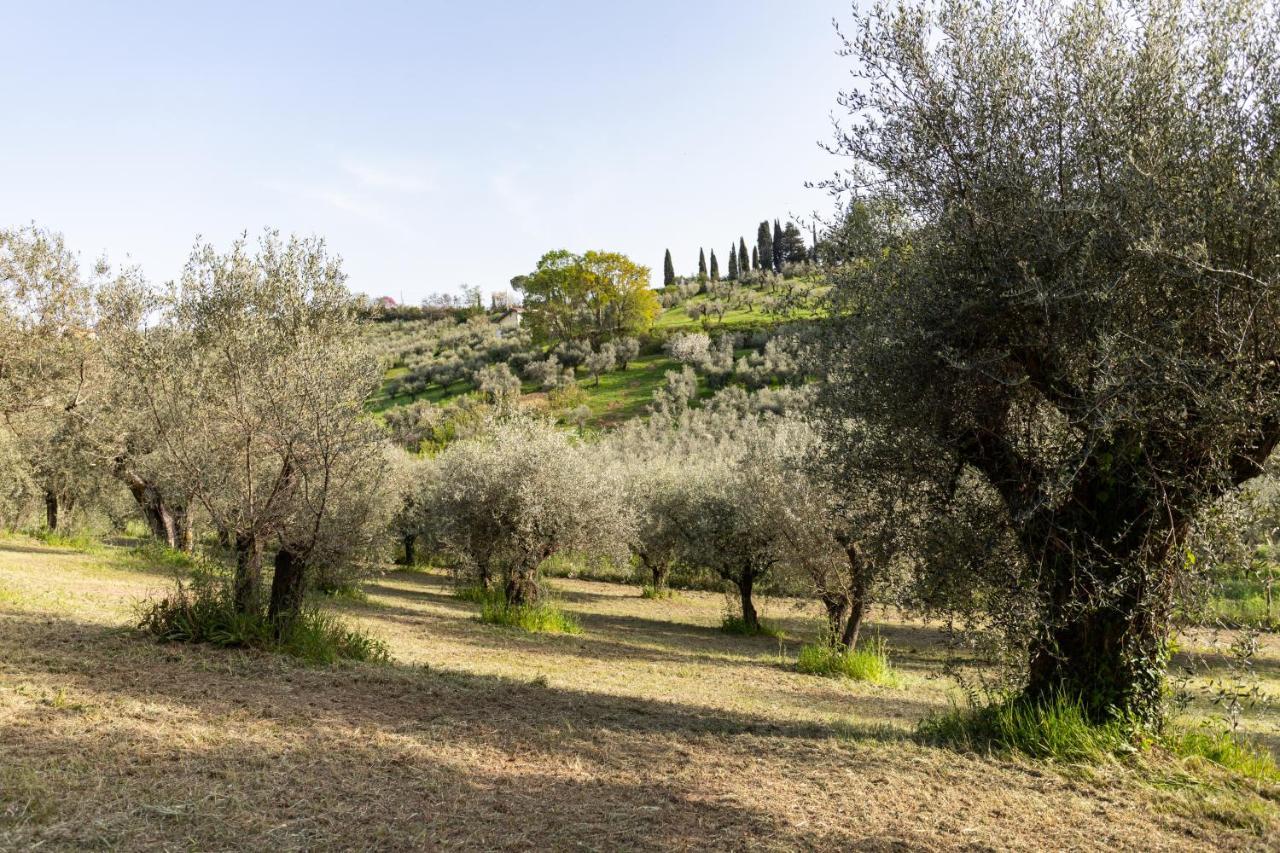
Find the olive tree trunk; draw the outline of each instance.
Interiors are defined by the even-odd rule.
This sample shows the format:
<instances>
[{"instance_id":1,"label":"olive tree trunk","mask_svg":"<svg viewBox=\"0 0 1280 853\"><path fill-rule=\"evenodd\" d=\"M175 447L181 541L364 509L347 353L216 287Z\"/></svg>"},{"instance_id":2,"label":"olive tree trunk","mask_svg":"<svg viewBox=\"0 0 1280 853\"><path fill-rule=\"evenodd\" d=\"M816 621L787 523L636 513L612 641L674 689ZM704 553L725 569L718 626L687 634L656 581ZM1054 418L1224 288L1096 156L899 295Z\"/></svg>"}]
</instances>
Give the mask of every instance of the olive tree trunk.
<instances>
[{"instance_id":1,"label":"olive tree trunk","mask_svg":"<svg viewBox=\"0 0 1280 853\"><path fill-rule=\"evenodd\" d=\"M58 529L59 517L59 505L57 495L51 491L45 491L45 497L46 525L48 529L52 531Z\"/></svg>"},{"instance_id":2,"label":"olive tree trunk","mask_svg":"<svg viewBox=\"0 0 1280 853\"><path fill-rule=\"evenodd\" d=\"M740 596L743 621L746 629L750 632L754 633L759 631L761 627L757 612L754 606L752 595L755 579L755 573L749 569L744 569L739 575L736 581Z\"/></svg>"},{"instance_id":3,"label":"olive tree trunk","mask_svg":"<svg viewBox=\"0 0 1280 853\"><path fill-rule=\"evenodd\" d=\"M245 614L257 612L260 604L261 578L261 546L256 536L251 534L243 535L237 534L235 538L236 566L233 595L236 610Z\"/></svg>"},{"instance_id":4,"label":"olive tree trunk","mask_svg":"<svg viewBox=\"0 0 1280 853\"><path fill-rule=\"evenodd\" d=\"M282 548L276 554L273 562L274 572L271 586L268 616L280 630L285 622L300 613L305 597L307 567L305 559L286 548Z\"/></svg>"}]
</instances>

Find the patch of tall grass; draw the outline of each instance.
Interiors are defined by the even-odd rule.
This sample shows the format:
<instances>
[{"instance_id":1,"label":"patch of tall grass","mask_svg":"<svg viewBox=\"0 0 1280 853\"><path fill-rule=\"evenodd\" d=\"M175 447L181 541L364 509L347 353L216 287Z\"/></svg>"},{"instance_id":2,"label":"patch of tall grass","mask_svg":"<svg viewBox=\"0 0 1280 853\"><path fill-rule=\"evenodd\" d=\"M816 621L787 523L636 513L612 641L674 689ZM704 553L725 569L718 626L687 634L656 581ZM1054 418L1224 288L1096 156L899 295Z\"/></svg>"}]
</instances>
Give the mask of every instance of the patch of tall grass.
<instances>
[{"instance_id":1,"label":"patch of tall grass","mask_svg":"<svg viewBox=\"0 0 1280 853\"><path fill-rule=\"evenodd\" d=\"M490 588L478 583L474 584L456 586L453 591L453 596L460 600L481 605L503 601L503 593L501 589L496 587Z\"/></svg>"},{"instance_id":2,"label":"patch of tall grass","mask_svg":"<svg viewBox=\"0 0 1280 853\"><path fill-rule=\"evenodd\" d=\"M953 708L947 713L926 718L918 727L918 735L927 742L975 752L1009 752L1034 758L1076 763L1096 763L1116 755L1134 752L1132 727L1120 721L1098 725L1090 721L1080 700L1066 695L1058 695L1044 701L1029 701L1019 697L977 708Z\"/></svg>"},{"instance_id":3,"label":"patch of tall grass","mask_svg":"<svg viewBox=\"0 0 1280 853\"><path fill-rule=\"evenodd\" d=\"M846 678L880 684L895 684L897 679L890 660L888 645L881 637L875 636L862 643L855 649L847 649L822 639L815 643L803 646L799 653L796 666L798 671L807 674Z\"/></svg>"},{"instance_id":4,"label":"patch of tall grass","mask_svg":"<svg viewBox=\"0 0 1280 853\"><path fill-rule=\"evenodd\" d=\"M544 602L526 605L510 605L500 596L483 601L478 619L483 623L515 628L534 633L579 634L583 631L575 618L549 603Z\"/></svg>"},{"instance_id":5,"label":"patch of tall grass","mask_svg":"<svg viewBox=\"0 0 1280 853\"><path fill-rule=\"evenodd\" d=\"M175 590L162 598L149 600L141 605L138 625L141 630L165 641L209 644L225 647L244 647L285 654L314 664L330 664L343 660L383 663L390 660L389 650L384 642L350 627L334 614L309 606L288 620L271 620L262 611L242 612L235 607L230 585L225 578L203 571L196 574L190 582L178 581Z\"/></svg>"},{"instance_id":6,"label":"patch of tall grass","mask_svg":"<svg viewBox=\"0 0 1280 853\"><path fill-rule=\"evenodd\" d=\"M781 628L760 620L758 626L752 626L741 616L729 614L722 617L721 630L726 633L743 636L763 636L781 640L785 638L785 633Z\"/></svg>"}]
</instances>

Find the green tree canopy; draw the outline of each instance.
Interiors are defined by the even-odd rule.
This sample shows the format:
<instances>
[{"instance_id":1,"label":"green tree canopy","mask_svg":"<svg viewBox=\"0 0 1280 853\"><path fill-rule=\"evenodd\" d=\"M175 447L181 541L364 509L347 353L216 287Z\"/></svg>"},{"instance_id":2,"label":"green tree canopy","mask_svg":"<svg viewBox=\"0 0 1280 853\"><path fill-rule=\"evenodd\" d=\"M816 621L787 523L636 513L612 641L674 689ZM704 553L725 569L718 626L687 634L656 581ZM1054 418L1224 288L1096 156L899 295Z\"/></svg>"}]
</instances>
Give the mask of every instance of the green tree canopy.
<instances>
[{"instance_id":1,"label":"green tree canopy","mask_svg":"<svg viewBox=\"0 0 1280 853\"><path fill-rule=\"evenodd\" d=\"M649 286L650 269L635 263L620 253L593 250L579 256L566 250L555 250L544 255L533 272L512 280L512 288L523 294L525 317L535 338L553 344L574 340L588 339L595 345L618 336L642 333L649 327L660 311L657 295Z\"/></svg>"}]
</instances>

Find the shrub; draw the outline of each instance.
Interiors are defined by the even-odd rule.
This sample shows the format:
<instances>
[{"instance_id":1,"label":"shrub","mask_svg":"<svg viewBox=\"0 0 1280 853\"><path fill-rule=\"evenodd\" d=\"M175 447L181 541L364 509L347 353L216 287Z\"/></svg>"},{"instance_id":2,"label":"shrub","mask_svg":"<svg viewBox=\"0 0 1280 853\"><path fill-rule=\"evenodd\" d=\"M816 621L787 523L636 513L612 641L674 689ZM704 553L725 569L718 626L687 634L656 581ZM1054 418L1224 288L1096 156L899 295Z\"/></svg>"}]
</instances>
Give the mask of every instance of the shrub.
<instances>
[{"instance_id":1,"label":"shrub","mask_svg":"<svg viewBox=\"0 0 1280 853\"><path fill-rule=\"evenodd\" d=\"M977 708L955 708L944 714L928 718L921 722L917 733L927 741L965 750L1018 753L1030 757L1069 762L1098 762L1112 756L1134 752L1133 727L1125 721L1117 720L1099 725L1091 723L1084 704L1079 698L1060 694L1047 701L1033 701L1019 697Z\"/></svg>"},{"instance_id":2,"label":"shrub","mask_svg":"<svg viewBox=\"0 0 1280 853\"><path fill-rule=\"evenodd\" d=\"M724 615L720 629L726 633L744 636L765 636L777 639L785 639L785 633L779 628L763 621L754 626L750 624L740 615Z\"/></svg>"},{"instance_id":3,"label":"shrub","mask_svg":"<svg viewBox=\"0 0 1280 853\"><path fill-rule=\"evenodd\" d=\"M386 662L391 658L384 642L352 629L336 616L313 607L305 607L293 618L274 621L261 612L243 612L237 609L231 587L226 578L208 573L197 573L190 582L179 581L174 592L160 599L145 602L141 608L138 628L164 641L213 644L218 646L251 648L286 654L312 663L329 664L342 660Z\"/></svg>"},{"instance_id":4,"label":"shrub","mask_svg":"<svg viewBox=\"0 0 1280 853\"><path fill-rule=\"evenodd\" d=\"M669 599L675 597L675 592L670 588L665 586L661 587L650 584L644 584L641 588L641 597L647 599Z\"/></svg>"},{"instance_id":5,"label":"shrub","mask_svg":"<svg viewBox=\"0 0 1280 853\"><path fill-rule=\"evenodd\" d=\"M479 619L483 623L515 628L534 633L580 634L582 630L580 624L572 616L545 602L525 605L509 605L500 595L492 599L483 602Z\"/></svg>"},{"instance_id":6,"label":"shrub","mask_svg":"<svg viewBox=\"0 0 1280 853\"><path fill-rule=\"evenodd\" d=\"M896 678L890 663L887 643L879 637L872 637L855 650L849 650L825 640L802 647L797 660L797 670L806 674L849 678L855 680L886 684L894 683Z\"/></svg>"}]
</instances>

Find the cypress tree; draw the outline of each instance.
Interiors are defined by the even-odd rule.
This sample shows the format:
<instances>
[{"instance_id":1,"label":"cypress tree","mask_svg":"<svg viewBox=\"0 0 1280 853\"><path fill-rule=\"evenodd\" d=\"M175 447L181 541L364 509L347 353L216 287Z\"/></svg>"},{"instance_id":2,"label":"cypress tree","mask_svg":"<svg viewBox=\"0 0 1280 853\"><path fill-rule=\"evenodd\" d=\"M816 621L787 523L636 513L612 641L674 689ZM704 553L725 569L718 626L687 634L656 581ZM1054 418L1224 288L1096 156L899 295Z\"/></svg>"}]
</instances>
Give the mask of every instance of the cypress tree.
<instances>
[{"instance_id":1,"label":"cypress tree","mask_svg":"<svg viewBox=\"0 0 1280 853\"><path fill-rule=\"evenodd\" d=\"M757 247L753 246L751 250L751 269L760 270L760 265Z\"/></svg>"},{"instance_id":2,"label":"cypress tree","mask_svg":"<svg viewBox=\"0 0 1280 853\"><path fill-rule=\"evenodd\" d=\"M804 263L808 258L808 251L801 233L794 223L788 222L782 233L781 254L784 261L792 263Z\"/></svg>"},{"instance_id":3,"label":"cypress tree","mask_svg":"<svg viewBox=\"0 0 1280 853\"><path fill-rule=\"evenodd\" d=\"M668 248L665 253L663 279L664 287L671 287L675 282L675 274L671 254Z\"/></svg>"},{"instance_id":4,"label":"cypress tree","mask_svg":"<svg viewBox=\"0 0 1280 853\"><path fill-rule=\"evenodd\" d=\"M720 276L717 258L713 248L710 255L710 278L714 281L719 281Z\"/></svg>"},{"instance_id":5,"label":"cypress tree","mask_svg":"<svg viewBox=\"0 0 1280 853\"><path fill-rule=\"evenodd\" d=\"M701 281L707 279L707 265L704 250L700 247L699 254L698 277Z\"/></svg>"},{"instance_id":6,"label":"cypress tree","mask_svg":"<svg viewBox=\"0 0 1280 853\"><path fill-rule=\"evenodd\" d=\"M785 245L783 239L783 233L778 220L775 219L773 225L773 235L772 239L773 257L773 265L775 272L781 272L783 266L787 259L785 255Z\"/></svg>"},{"instance_id":7,"label":"cypress tree","mask_svg":"<svg viewBox=\"0 0 1280 853\"><path fill-rule=\"evenodd\" d=\"M741 273L752 269L752 264L746 247L745 240L740 237L738 248L738 267Z\"/></svg>"},{"instance_id":8,"label":"cypress tree","mask_svg":"<svg viewBox=\"0 0 1280 853\"><path fill-rule=\"evenodd\" d=\"M735 247L731 244L728 256L728 276L729 280L738 280L738 272L737 253Z\"/></svg>"},{"instance_id":9,"label":"cypress tree","mask_svg":"<svg viewBox=\"0 0 1280 853\"><path fill-rule=\"evenodd\" d=\"M766 270L772 270L774 266L773 253L773 243L768 221L763 221L758 227L757 239L758 259L759 268Z\"/></svg>"}]
</instances>

